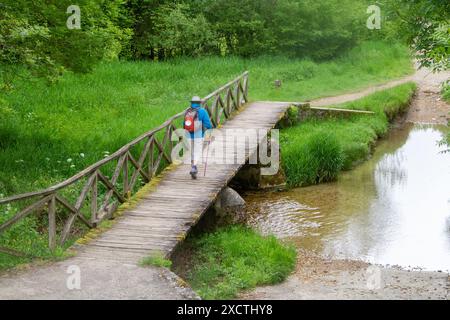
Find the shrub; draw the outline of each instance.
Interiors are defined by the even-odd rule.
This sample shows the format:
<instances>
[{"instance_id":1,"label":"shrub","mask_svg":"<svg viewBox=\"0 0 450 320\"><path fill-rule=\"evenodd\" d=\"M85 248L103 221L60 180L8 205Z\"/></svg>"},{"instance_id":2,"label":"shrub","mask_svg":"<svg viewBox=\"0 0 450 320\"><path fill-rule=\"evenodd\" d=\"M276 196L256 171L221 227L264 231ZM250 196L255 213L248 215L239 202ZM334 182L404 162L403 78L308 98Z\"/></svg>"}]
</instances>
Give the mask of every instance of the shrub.
<instances>
[{"instance_id":1,"label":"shrub","mask_svg":"<svg viewBox=\"0 0 450 320\"><path fill-rule=\"evenodd\" d=\"M337 107L344 108L373 111L375 115L355 115L347 118L325 119L310 119L293 127L285 129L281 132L281 146L283 167L287 177L287 181L290 186L302 186L335 180L340 170L349 170L356 164L366 159L370 154L371 148L377 139L385 135L389 128L389 123L399 114L405 111L415 90L415 86L412 82L379 92L359 100L344 104Z\"/></svg>"},{"instance_id":2,"label":"shrub","mask_svg":"<svg viewBox=\"0 0 450 320\"><path fill-rule=\"evenodd\" d=\"M289 184L295 186L306 184L313 184L332 181L336 179L337 175L343 167L344 159L342 148L334 134L324 131L320 131L311 135L304 144L289 144L283 154L283 161Z\"/></svg>"},{"instance_id":3,"label":"shrub","mask_svg":"<svg viewBox=\"0 0 450 320\"><path fill-rule=\"evenodd\" d=\"M212 51L211 49L216 46L215 34L211 29L209 24L203 15L193 16L188 13L189 6L182 4L172 4L159 7L152 16L153 17L154 29L155 34L150 37L149 47L164 51L164 57L189 56L200 56Z\"/></svg>"},{"instance_id":4,"label":"shrub","mask_svg":"<svg viewBox=\"0 0 450 320\"><path fill-rule=\"evenodd\" d=\"M188 240L192 242L193 253L190 259L192 268L188 273L187 280L196 291L205 299L229 299L235 297L240 290L249 289L259 285L266 285L281 282L293 271L296 261L296 253L293 247L281 244L274 236L263 237L253 230L243 226L233 226L222 229L210 234L205 234L197 238Z\"/></svg>"}]
</instances>

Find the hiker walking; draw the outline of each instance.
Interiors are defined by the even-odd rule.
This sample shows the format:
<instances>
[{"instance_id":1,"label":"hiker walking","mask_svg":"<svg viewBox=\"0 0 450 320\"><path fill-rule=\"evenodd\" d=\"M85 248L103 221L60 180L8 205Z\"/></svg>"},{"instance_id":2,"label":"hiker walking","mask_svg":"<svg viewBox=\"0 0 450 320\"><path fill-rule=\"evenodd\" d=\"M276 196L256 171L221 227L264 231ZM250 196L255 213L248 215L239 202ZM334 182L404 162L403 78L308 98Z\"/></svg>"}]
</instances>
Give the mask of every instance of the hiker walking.
<instances>
[{"instance_id":1,"label":"hiker walking","mask_svg":"<svg viewBox=\"0 0 450 320\"><path fill-rule=\"evenodd\" d=\"M212 124L208 113L202 106L202 101L200 97L194 96L191 101L191 105L189 109L185 113L184 125L184 129L189 133L189 137L191 142L191 169L190 174L193 179L197 178L198 169L197 166L202 158L203 150L204 135L206 130L212 129Z\"/></svg>"}]
</instances>

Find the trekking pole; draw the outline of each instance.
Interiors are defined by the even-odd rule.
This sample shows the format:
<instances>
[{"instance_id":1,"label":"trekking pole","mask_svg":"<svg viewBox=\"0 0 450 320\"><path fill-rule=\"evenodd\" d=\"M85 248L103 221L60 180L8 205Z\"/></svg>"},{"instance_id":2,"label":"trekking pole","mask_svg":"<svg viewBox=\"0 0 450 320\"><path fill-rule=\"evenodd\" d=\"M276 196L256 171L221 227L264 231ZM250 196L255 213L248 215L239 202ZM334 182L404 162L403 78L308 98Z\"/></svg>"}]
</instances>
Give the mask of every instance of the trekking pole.
<instances>
[{"instance_id":1,"label":"trekking pole","mask_svg":"<svg viewBox=\"0 0 450 320\"><path fill-rule=\"evenodd\" d=\"M206 151L206 158L204 172L204 178L206 175L207 166L208 162L209 148L211 141L210 139L207 144Z\"/></svg>"},{"instance_id":2,"label":"trekking pole","mask_svg":"<svg viewBox=\"0 0 450 320\"><path fill-rule=\"evenodd\" d=\"M206 149L207 152L206 157L204 172L204 177L206 176L207 164L208 164L209 148L210 144L212 140L213 136L211 133L210 135ZM219 117L217 125L212 128L218 128L220 125L220 119Z\"/></svg>"},{"instance_id":3,"label":"trekking pole","mask_svg":"<svg viewBox=\"0 0 450 320\"><path fill-rule=\"evenodd\" d=\"M207 166L208 162L209 150L210 144L212 140L213 136L214 135L210 134L206 149L206 158L204 172L204 178L206 175ZM219 122L217 126L216 126L217 128L220 124L220 119Z\"/></svg>"}]
</instances>

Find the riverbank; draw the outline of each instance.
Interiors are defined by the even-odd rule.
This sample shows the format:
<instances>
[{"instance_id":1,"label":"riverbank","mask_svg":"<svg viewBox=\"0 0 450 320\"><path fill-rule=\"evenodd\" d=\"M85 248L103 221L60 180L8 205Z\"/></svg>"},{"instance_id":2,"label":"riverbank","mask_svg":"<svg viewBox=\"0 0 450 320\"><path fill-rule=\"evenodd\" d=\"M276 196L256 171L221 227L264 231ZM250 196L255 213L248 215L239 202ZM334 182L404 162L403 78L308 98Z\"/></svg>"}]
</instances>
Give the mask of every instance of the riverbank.
<instances>
[{"instance_id":1,"label":"riverbank","mask_svg":"<svg viewBox=\"0 0 450 320\"><path fill-rule=\"evenodd\" d=\"M187 281L192 288L204 299L231 299L236 298L237 294L243 290L253 289L258 286L282 283L295 270L296 258L296 249L291 245L287 245L272 236L263 236L250 228L238 225L216 228L210 232L194 232L184 242L173 257L174 262L173 271Z\"/></svg>"},{"instance_id":2,"label":"riverbank","mask_svg":"<svg viewBox=\"0 0 450 320\"><path fill-rule=\"evenodd\" d=\"M445 71L437 73L433 73L428 69L424 68L416 71L416 72L412 78L417 84L417 90L415 98L412 103L406 118L407 122L426 124L448 125L450 121L450 102L442 90L442 84L446 81L450 80L450 71Z\"/></svg>"},{"instance_id":3,"label":"riverbank","mask_svg":"<svg viewBox=\"0 0 450 320\"><path fill-rule=\"evenodd\" d=\"M447 124L440 115L449 115L450 105L443 103L439 94L439 81L448 78L448 74L432 75L424 69L414 75L418 88L411 107L403 120L414 124L419 128L410 134L409 129L395 129L390 136L379 143L371 160L344 174L338 182L297 189L298 193L281 194L269 201L267 195L260 195L251 201L256 205L256 212L264 212L264 216L255 216L253 226L281 238L298 237L295 241L298 251L297 271L283 283L277 286L263 287L240 295L242 299L448 299L450 286L448 270L448 227L445 222L448 217L447 200L448 178L445 155L437 145L440 138L448 131L448 127L430 127L429 124ZM372 264L366 263L367 259L381 262Z\"/></svg>"},{"instance_id":4,"label":"riverbank","mask_svg":"<svg viewBox=\"0 0 450 320\"><path fill-rule=\"evenodd\" d=\"M355 101L333 106L342 109L373 111L372 115L363 114L349 115L339 115L322 118L311 117L291 127L282 130L280 139L282 164L287 178L287 182L290 187L304 186L326 182L334 181L342 170L349 170L359 163L369 158L373 147L378 139L386 135L392 122L407 111L411 102L416 87L414 83L407 83L375 93Z\"/></svg>"},{"instance_id":5,"label":"riverbank","mask_svg":"<svg viewBox=\"0 0 450 320\"><path fill-rule=\"evenodd\" d=\"M359 261L329 259L305 250L298 250L297 270L283 284L267 287L260 287L253 291L244 293L239 296L240 299L255 300L298 300L302 299L349 300L381 299L385 300L398 299L418 299L423 300L436 299L449 300L450 280L448 274L444 272L430 272L406 270L399 268L373 265Z\"/></svg>"}]
</instances>

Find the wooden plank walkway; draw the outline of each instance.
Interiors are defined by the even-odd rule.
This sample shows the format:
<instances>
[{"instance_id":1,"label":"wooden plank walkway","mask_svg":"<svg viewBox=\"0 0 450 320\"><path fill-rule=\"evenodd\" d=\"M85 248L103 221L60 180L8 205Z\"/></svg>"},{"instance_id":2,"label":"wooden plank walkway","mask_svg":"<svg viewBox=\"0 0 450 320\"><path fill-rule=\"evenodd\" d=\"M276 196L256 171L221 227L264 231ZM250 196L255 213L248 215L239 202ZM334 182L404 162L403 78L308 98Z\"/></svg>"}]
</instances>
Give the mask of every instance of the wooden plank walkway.
<instances>
[{"instance_id":1,"label":"wooden plank walkway","mask_svg":"<svg viewBox=\"0 0 450 320\"><path fill-rule=\"evenodd\" d=\"M155 190L146 195L136 207L125 212L123 216L119 218L112 228L87 244L78 247L78 257L97 260L101 259L134 264L138 263L143 258L157 252L169 256L181 240L185 237L192 226L196 224L201 217L212 204L222 190L236 174L242 165L241 164L223 165L214 164L208 166L206 176L203 176L203 165L199 165L199 175L197 180L192 180L189 175L190 165L180 165L165 173L162 181L158 183ZM272 129L284 114L290 103L255 102L244 106L238 114L226 122L220 130L231 129ZM256 150L246 150L247 154L253 154Z\"/></svg>"}]
</instances>

